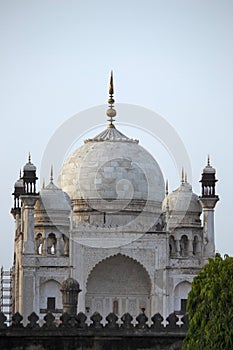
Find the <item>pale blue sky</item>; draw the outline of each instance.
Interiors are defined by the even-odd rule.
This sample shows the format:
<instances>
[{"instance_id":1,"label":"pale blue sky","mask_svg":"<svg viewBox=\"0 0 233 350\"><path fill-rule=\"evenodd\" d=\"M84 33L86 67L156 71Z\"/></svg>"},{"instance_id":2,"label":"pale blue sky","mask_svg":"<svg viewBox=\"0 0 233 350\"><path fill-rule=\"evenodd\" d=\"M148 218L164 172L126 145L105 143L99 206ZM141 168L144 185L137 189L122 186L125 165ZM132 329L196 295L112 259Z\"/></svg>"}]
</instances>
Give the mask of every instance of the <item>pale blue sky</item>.
<instances>
[{"instance_id":1,"label":"pale blue sky","mask_svg":"<svg viewBox=\"0 0 233 350\"><path fill-rule=\"evenodd\" d=\"M233 254L233 237L230 221L232 214L232 168L233 94L233 1L220 0L177 0L111 1L33 0L24 1L16 0L1 1L0 3L0 73L1 157L1 186L0 265L10 266L12 261L13 241L13 220L9 213L12 203L11 193L20 168L25 163L28 151L32 152L32 160L39 167L45 147L56 128L68 118L82 110L97 105L104 104L107 98L107 87L110 68L115 71L116 102L140 105L155 111L164 117L177 131L184 143L192 161L194 191L200 193L199 182L201 170L205 164L207 152L211 154L212 162L217 169L218 183L218 193L222 197L216 209L216 239L218 252ZM178 184L178 176L169 172L164 176L169 178L173 190ZM100 116L93 116L93 125L100 123ZM146 147L148 140L143 135L140 143ZM156 155L156 148L153 153L155 158L161 158L161 154Z\"/></svg>"}]
</instances>

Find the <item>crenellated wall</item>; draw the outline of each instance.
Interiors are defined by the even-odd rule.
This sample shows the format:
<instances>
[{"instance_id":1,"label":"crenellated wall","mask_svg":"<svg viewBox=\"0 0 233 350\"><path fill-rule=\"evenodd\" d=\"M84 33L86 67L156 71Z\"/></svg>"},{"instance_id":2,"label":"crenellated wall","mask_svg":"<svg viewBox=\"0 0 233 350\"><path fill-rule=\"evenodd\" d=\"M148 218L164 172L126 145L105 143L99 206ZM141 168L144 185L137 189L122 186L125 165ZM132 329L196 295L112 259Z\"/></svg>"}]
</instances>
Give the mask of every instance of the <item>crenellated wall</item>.
<instances>
[{"instance_id":1,"label":"crenellated wall","mask_svg":"<svg viewBox=\"0 0 233 350\"><path fill-rule=\"evenodd\" d=\"M23 317L17 312L12 319L12 325L8 326L6 323L6 318L4 314L0 312L0 350L68 350L72 349L77 350L149 350L181 350L182 346L182 342L186 334L188 327L188 319L186 314L180 321L174 313L169 315L164 321L160 314L155 314L151 319L152 323L149 326L147 316L142 312L136 319L136 325L133 321L133 317L128 312L119 319L114 313L110 313L104 321L100 313L95 313L90 317L91 323L87 323L87 316L82 313L72 317L66 313L61 316L59 321L55 319L54 315L49 313L45 316L42 324L39 324L39 317L33 312L28 318L28 322L24 327L23 322ZM167 323L166 328L163 322Z\"/></svg>"}]
</instances>

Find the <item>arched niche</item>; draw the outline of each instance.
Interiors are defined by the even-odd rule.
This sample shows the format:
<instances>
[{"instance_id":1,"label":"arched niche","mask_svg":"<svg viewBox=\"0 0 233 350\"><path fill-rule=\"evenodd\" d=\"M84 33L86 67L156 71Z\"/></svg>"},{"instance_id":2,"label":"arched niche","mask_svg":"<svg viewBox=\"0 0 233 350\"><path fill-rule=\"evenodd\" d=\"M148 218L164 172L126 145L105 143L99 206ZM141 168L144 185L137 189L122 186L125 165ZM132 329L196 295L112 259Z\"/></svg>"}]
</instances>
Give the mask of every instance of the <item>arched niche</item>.
<instances>
[{"instance_id":1,"label":"arched niche","mask_svg":"<svg viewBox=\"0 0 233 350\"><path fill-rule=\"evenodd\" d=\"M115 312L121 317L125 312L129 312L132 316L136 316L143 311L150 317L150 306L151 284L150 278L145 268L139 263L133 259L123 255L119 254L118 255L107 258L96 265L91 272L87 281L85 303L87 313L92 314L96 311L105 316L111 312Z\"/></svg>"},{"instance_id":2,"label":"arched niche","mask_svg":"<svg viewBox=\"0 0 233 350\"><path fill-rule=\"evenodd\" d=\"M46 313L49 311L54 313L58 313L62 312L62 299L61 290L60 292L61 287L60 283L53 279L50 279L40 285L40 292L39 299L40 313Z\"/></svg>"},{"instance_id":3,"label":"arched niche","mask_svg":"<svg viewBox=\"0 0 233 350\"><path fill-rule=\"evenodd\" d=\"M179 312L181 313L185 313L186 304L188 297L188 293L190 292L191 288L191 283L187 281L183 281L176 286L174 290L174 310Z\"/></svg>"}]
</instances>

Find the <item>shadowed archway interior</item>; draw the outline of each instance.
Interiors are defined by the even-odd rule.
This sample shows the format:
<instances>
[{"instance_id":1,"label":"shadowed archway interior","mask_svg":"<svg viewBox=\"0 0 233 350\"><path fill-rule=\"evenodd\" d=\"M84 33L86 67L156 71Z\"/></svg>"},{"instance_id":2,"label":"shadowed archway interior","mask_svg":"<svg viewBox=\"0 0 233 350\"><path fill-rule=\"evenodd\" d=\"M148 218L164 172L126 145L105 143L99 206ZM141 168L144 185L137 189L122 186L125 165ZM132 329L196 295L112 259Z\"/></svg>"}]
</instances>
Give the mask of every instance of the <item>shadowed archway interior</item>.
<instances>
[{"instance_id":1,"label":"shadowed archway interior","mask_svg":"<svg viewBox=\"0 0 233 350\"><path fill-rule=\"evenodd\" d=\"M97 264L91 272L87 281L86 306L86 311L91 314L96 311L105 316L111 312L113 312L121 316L127 311L133 316L135 316L144 311L150 317L150 304L151 284L149 275L145 268L139 263L131 258L118 254L118 255L110 257Z\"/></svg>"}]
</instances>

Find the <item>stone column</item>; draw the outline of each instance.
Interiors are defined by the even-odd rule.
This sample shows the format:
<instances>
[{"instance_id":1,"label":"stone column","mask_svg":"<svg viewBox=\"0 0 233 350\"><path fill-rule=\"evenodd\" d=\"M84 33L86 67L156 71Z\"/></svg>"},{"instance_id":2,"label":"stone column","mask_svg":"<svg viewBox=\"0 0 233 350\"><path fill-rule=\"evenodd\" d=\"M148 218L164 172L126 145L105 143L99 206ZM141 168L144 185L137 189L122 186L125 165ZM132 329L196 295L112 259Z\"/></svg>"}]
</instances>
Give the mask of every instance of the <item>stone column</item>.
<instances>
[{"instance_id":1,"label":"stone column","mask_svg":"<svg viewBox=\"0 0 233 350\"><path fill-rule=\"evenodd\" d=\"M22 217L23 225L23 236L24 242L23 253L26 254L35 254L35 247L34 226L34 207L36 202L38 198L38 195L22 195L20 198L22 199L23 205L23 219Z\"/></svg>"},{"instance_id":2,"label":"stone column","mask_svg":"<svg viewBox=\"0 0 233 350\"><path fill-rule=\"evenodd\" d=\"M20 311L24 317L24 322L26 322L27 318L35 309L35 268L36 264L35 255L35 246L34 223L34 207L36 202L38 198L38 195L27 194L29 195L20 195L23 204L22 213L23 240L23 246L22 267L21 286L19 291L20 305Z\"/></svg>"},{"instance_id":3,"label":"stone column","mask_svg":"<svg viewBox=\"0 0 233 350\"><path fill-rule=\"evenodd\" d=\"M193 256L193 240L189 238L188 239L188 256Z\"/></svg>"},{"instance_id":4,"label":"stone column","mask_svg":"<svg viewBox=\"0 0 233 350\"><path fill-rule=\"evenodd\" d=\"M63 255L62 252L62 238L61 234L57 232L56 236L57 240L56 251L56 255L59 256Z\"/></svg>"},{"instance_id":5,"label":"stone column","mask_svg":"<svg viewBox=\"0 0 233 350\"><path fill-rule=\"evenodd\" d=\"M180 254L180 239L176 238L175 238L176 252L176 256L178 256L179 258Z\"/></svg>"},{"instance_id":6,"label":"stone column","mask_svg":"<svg viewBox=\"0 0 233 350\"><path fill-rule=\"evenodd\" d=\"M36 306L35 299L35 293L36 295L35 287L36 289L35 282L35 267L29 267L29 265L35 266L35 258L30 258L29 262L27 256L26 259L24 257L24 262L22 262L26 265L23 270L23 277L22 282L23 280L22 291L22 307L21 312L24 318L24 323L25 325L27 321L27 317L34 311Z\"/></svg>"},{"instance_id":7,"label":"stone column","mask_svg":"<svg viewBox=\"0 0 233 350\"><path fill-rule=\"evenodd\" d=\"M21 224L21 222L20 213L18 213L16 214L15 223L15 231L17 231Z\"/></svg>"},{"instance_id":8,"label":"stone column","mask_svg":"<svg viewBox=\"0 0 233 350\"><path fill-rule=\"evenodd\" d=\"M43 244L42 255L46 256L47 254L47 239L46 234L45 232L43 239Z\"/></svg>"},{"instance_id":9,"label":"stone column","mask_svg":"<svg viewBox=\"0 0 233 350\"><path fill-rule=\"evenodd\" d=\"M204 256L208 256L206 257L213 256L215 253L215 244L214 223L214 209L216 204L219 199L218 197L208 198L201 197L200 199L199 197L199 201L203 209L203 228L204 252Z\"/></svg>"},{"instance_id":10,"label":"stone column","mask_svg":"<svg viewBox=\"0 0 233 350\"><path fill-rule=\"evenodd\" d=\"M202 252L202 244L198 238L196 250L197 255L200 255Z\"/></svg>"}]
</instances>

